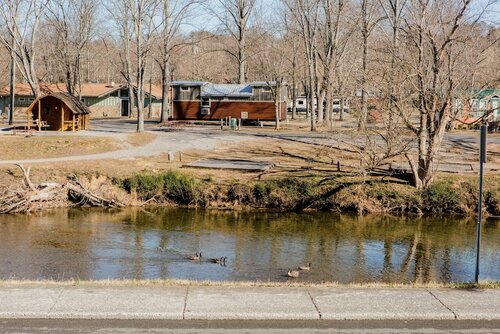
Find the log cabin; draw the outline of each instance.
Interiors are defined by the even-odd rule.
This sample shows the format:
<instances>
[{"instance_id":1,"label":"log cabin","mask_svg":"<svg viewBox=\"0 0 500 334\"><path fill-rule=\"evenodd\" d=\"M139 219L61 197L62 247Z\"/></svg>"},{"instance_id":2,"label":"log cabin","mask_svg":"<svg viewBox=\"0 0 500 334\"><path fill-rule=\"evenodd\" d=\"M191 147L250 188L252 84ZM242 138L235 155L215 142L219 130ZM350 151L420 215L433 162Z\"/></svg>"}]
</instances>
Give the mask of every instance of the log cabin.
<instances>
[{"instance_id":1,"label":"log cabin","mask_svg":"<svg viewBox=\"0 0 500 334\"><path fill-rule=\"evenodd\" d=\"M275 121L277 114L280 120L286 119L286 85L278 85L273 82L254 82L246 84L216 84L199 81L175 81L170 84L172 91L172 118L175 120L219 120L228 117L245 120L264 121Z\"/></svg>"},{"instance_id":2,"label":"log cabin","mask_svg":"<svg viewBox=\"0 0 500 334\"><path fill-rule=\"evenodd\" d=\"M58 92L43 96L33 101L31 105L27 109L27 129L36 128L39 130L62 131L76 131L88 129L90 125L90 109L82 103L79 99L67 93Z\"/></svg>"}]
</instances>

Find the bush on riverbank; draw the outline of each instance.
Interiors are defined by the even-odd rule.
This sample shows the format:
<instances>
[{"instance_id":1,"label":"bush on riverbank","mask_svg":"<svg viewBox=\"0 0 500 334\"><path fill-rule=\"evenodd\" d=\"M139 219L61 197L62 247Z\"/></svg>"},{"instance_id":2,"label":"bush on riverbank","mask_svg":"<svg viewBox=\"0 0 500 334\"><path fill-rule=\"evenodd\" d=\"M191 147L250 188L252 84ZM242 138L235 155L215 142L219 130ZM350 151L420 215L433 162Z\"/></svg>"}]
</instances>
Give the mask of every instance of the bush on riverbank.
<instances>
[{"instance_id":1,"label":"bush on riverbank","mask_svg":"<svg viewBox=\"0 0 500 334\"><path fill-rule=\"evenodd\" d=\"M430 187L422 191L406 184L376 180L342 180L337 179L330 183L324 183L320 180L289 177L244 183L234 180L228 184L214 184L211 179L197 179L179 172L169 171L160 173L140 173L120 181L120 186L144 202L154 199L160 203L171 203L179 205L206 207L249 207L263 209L275 209L285 211L299 211L308 209L363 213L407 213L452 214L463 215L474 214L477 209L477 180L473 177L441 177ZM500 211L500 177L490 175L485 181L485 211L496 216Z\"/></svg>"},{"instance_id":2,"label":"bush on riverbank","mask_svg":"<svg viewBox=\"0 0 500 334\"><path fill-rule=\"evenodd\" d=\"M121 181L121 186L130 193L135 193L140 200L147 201L154 198L163 199L167 199L179 205L190 205L196 200L198 188L196 180L178 172L174 171L169 171L157 174L148 172L137 174Z\"/></svg>"}]
</instances>

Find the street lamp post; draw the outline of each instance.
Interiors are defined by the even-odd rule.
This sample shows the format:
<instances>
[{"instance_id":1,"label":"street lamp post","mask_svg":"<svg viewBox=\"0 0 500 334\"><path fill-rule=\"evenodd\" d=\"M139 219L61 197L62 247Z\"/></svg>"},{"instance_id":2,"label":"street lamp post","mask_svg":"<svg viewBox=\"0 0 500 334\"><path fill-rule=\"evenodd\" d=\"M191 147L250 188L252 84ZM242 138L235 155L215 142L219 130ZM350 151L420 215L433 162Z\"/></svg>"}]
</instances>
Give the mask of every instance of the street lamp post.
<instances>
[{"instance_id":1,"label":"street lamp post","mask_svg":"<svg viewBox=\"0 0 500 334\"><path fill-rule=\"evenodd\" d=\"M486 146L487 125L482 124L481 128L480 137L480 158L479 192L478 215L477 225L476 256L475 281L476 285L479 280L480 252L481 234L482 213L483 191L483 184L484 164L486 161Z\"/></svg>"}]
</instances>

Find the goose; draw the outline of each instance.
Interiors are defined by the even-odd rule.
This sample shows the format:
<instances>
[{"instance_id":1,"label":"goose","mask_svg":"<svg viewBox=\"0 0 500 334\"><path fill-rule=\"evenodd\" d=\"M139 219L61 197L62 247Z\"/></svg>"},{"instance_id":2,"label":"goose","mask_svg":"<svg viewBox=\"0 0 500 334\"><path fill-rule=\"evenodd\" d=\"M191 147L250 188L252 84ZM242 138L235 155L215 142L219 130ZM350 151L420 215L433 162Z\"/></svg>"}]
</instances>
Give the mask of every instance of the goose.
<instances>
[{"instance_id":1,"label":"goose","mask_svg":"<svg viewBox=\"0 0 500 334\"><path fill-rule=\"evenodd\" d=\"M197 261L201 259L202 257L202 253L200 252L199 254L197 253L194 255L189 256L188 259L191 260Z\"/></svg>"},{"instance_id":2,"label":"goose","mask_svg":"<svg viewBox=\"0 0 500 334\"><path fill-rule=\"evenodd\" d=\"M295 270L293 270L289 269L287 273L287 276L292 278L296 278L299 277L300 273L299 271Z\"/></svg>"},{"instance_id":3,"label":"goose","mask_svg":"<svg viewBox=\"0 0 500 334\"><path fill-rule=\"evenodd\" d=\"M303 271L309 271L311 267L311 263L308 263L308 264L301 266L298 267L298 270Z\"/></svg>"},{"instance_id":4,"label":"goose","mask_svg":"<svg viewBox=\"0 0 500 334\"><path fill-rule=\"evenodd\" d=\"M209 260L210 262L220 264L225 264L227 257L222 257L220 258L213 258Z\"/></svg>"}]
</instances>

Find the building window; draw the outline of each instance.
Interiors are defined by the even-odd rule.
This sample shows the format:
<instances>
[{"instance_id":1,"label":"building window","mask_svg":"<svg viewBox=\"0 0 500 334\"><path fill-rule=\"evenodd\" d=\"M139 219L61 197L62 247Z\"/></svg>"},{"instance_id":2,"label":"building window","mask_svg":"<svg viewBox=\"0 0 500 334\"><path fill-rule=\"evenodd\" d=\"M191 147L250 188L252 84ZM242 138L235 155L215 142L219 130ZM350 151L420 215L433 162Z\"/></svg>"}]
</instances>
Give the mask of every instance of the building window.
<instances>
[{"instance_id":1,"label":"building window","mask_svg":"<svg viewBox=\"0 0 500 334\"><path fill-rule=\"evenodd\" d=\"M298 103L298 105L304 105L304 101L302 100L297 101Z\"/></svg>"},{"instance_id":2,"label":"building window","mask_svg":"<svg viewBox=\"0 0 500 334\"><path fill-rule=\"evenodd\" d=\"M17 100L20 102L24 102L27 100L23 97L21 97Z\"/></svg>"},{"instance_id":3,"label":"building window","mask_svg":"<svg viewBox=\"0 0 500 334\"><path fill-rule=\"evenodd\" d=\"M118 91L115 91L111 93L110 96L113 97L118 97Z\"/></svg>"},{"instance_id":4,"label":"building window","mask_svg":"<svg viewBox=\"0 0 500 334\"><path fill-rule=\"evenodd\" d=\"M208 107L209 109L210 105L210 99L208 98L202 98L201 106L204 107Z\"/></svg>"},{"instance_id":5,"label":"building window","mask_svg":"<svg viewBox=\"0 0 500 334\"><path fill-rule=\"evenodd\" d=\"M186 92L190 90L190 87L186 86L181 86L180 89L182 92Z\"/></svg>"},{"instance_id":6,"label":"building window","mask_svg":"<svg viewBox=\"0 0 500 334\"><path fill-rule=\"evenodd\" d=\"M29 102L33 102L34 100L34 98L29 98L29 100L28 98Z\"/></svg>"}]
</instances>

